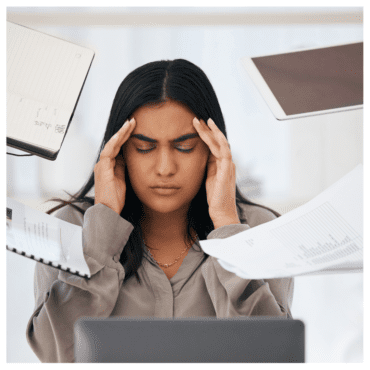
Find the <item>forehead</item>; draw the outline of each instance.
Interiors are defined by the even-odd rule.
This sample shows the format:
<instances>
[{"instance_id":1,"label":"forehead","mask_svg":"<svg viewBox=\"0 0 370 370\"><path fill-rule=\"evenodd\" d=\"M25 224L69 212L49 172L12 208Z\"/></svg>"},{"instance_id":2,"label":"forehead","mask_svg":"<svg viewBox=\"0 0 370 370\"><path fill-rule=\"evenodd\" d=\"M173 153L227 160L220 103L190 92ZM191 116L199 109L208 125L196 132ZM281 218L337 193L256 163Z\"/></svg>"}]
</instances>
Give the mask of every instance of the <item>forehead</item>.
<instances>
[{"instance_id":1,"label":"forehead","mask_svg":"<svg viewBox=\"0 0 370 370\"><path fill-rule=\"evenodd\" d=\"M194 132L196 132L192 122L195 115L188 107L181 103L170 101L155 105L146 105L139 108L132 114L136 121L136 125L132 134L142 134L157 139L173 139L183 134Z\"/></svg>"}]
</instances>

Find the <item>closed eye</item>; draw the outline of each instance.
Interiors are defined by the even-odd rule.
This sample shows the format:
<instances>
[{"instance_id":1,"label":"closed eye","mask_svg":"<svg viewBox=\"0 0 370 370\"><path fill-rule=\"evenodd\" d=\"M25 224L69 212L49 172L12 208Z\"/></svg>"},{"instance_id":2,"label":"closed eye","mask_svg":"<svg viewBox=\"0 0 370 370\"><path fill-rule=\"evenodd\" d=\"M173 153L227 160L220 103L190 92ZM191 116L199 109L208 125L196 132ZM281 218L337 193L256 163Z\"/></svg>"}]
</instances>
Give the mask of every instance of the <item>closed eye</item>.
<instances>
[{"instance_id":1,"label":"closed eye","mask_svg":"<svg viewBox=\"0 0 370 370\"><path fill-rule=\"evenodd\" d=\"M144 149L136 148L138 152L143 153L147 153L153 150L156 147L152 147L154 148ZM182 149L178 147L176 147L177 150L181 152L188 153L189 153L195 148L186 149Z\"/></svg>"}]
</instances>

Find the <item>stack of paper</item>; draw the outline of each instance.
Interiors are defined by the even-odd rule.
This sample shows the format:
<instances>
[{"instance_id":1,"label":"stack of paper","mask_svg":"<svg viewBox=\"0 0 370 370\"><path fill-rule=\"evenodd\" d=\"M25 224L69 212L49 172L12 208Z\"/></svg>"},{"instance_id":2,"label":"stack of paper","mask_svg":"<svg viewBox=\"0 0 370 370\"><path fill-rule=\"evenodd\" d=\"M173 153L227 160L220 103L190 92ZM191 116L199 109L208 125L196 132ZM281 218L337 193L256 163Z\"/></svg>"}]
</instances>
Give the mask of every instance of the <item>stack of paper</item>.
<instances>
[{"instance_id":1,"label":"stack of paper","mask_svg":"<svg viewBox=\"0 0 370 370\"><path fill-rule=\"evenodd\" d=\"M202 249L208 254L217 258L221 266L243 278L248 279L278 278L302 275L353 272L363 272L363 167L361 163L348 174L306 204L272 221L254 227L228 238L200 241Z\"/></svg>"},{"instance_id":2,"label":"stack of paper","mask_svg":"<svg viewBox=\"0 0 370 370\"><path fill-rule=\"evenodd\" d=\"M6 246L7 250L67 272L90 279L91 275L83 253L82 238L82 227L73 224L47 214L27 206L11 198L7 197L6 240Z\"/></svg>"}]
</instances>

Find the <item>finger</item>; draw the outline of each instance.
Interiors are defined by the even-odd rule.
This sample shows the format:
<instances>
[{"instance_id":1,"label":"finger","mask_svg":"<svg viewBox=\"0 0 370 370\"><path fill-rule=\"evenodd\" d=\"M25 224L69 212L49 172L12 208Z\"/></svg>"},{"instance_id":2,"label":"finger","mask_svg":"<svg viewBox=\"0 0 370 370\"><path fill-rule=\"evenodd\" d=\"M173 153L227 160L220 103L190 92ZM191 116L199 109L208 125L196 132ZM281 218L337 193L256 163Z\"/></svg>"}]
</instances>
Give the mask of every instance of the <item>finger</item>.
<instances>
[{"instance_id":1,"label":"finger","mask_svg":"<svg viewBox=\"0 0 370 370\"><path fill-rule=\"evenodd\" d=\"M220 146L221 153L224 158L232 159L230 148L230 146L225 136L215 123L210 117L208 121L209 126L212 131L217 139Z\"/></svg>"},{"instance_id":2,"label":"finger","mask_svg":"<svg viewBox=\"0 0 370 370\"><path fill-rule=\"evenodd\" d=\"M193 124L202 140L206 143L211 151L211 152L216 158L220 158L221 156L219 145L217 141L214 137L214 135L210 128L207 126L203 120L201 120L201 122L196 118L193 119Z\"/></svg>"},{"instance_id":3,"label":"finger","mask_svg":"<svg viewBox=\"0 0 370 370\"><path fill-rule=\"evenodd\" d=\"M235 167L236 167L234 162L232 162L231 169L231 179L234 180L235 178Z\"/></svg>"},{"instance_id":4,"label":"finger","mask_svg":"<svg viewBox=\"0 0 370 370\"><path fill-rule=\"evenodd\" d=\"M113 178L116 160L115 158L106 157L102 157L99 161L95 166L94 171L97 176L102 176L100 175L104 174L104 176L109 176L109 180Z\"/></svg>"},{"instance_id":5,"label":"finger","mask_svg":"<svg viewBox=\"0 0 370 370\"><path fill-rule=\"evenodd\" d=\"M135 127L136 123L135 119L133 118L129 121L127 120L126 122L111 139L109 142L112 140L112 143L113 152L112 154L115 158L118 154L123 145L127 140L130 136Z\"/></svg>"},{"instance_id":6,"label":"finger","mask_svg":"<svg viewBox=\"0 0 370 370\"><path fill-rule=\"evenodd\" d=\"M110 139L105 145L100 155L100 161L105 158L112 159L113 159L117 156L122 145L120 147L120 143L125 137L124 133L128 133L127 132L130 126L130 122L126 121L124 124L116 134L110 138Z\"/></svg>"},{"instance_id":7,"label":"finger","mask_svg":"<svg viewBox=\"0 0 370 370\"><path fill-rule=\"evenodd\" d=\"M100 158L108 157L109 158L115 158L118 154L122 146L130 136L132 132L135 127L136 122L133 117L131 121L127 120L124 124L118 131L106 144L102 152L101 153Z\"/></svg>"}]
</instances>

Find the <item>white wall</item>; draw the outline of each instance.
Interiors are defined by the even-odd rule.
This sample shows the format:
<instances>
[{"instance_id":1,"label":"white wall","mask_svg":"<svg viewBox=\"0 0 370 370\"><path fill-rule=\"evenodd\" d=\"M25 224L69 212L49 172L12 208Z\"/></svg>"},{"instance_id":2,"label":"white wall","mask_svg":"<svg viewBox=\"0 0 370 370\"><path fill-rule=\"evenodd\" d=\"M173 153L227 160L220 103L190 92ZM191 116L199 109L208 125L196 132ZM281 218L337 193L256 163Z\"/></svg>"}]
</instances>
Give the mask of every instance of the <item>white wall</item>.
<instances>
[{"instance_id":1,"label":"white wall","mask_svg":"<svg viewBox=\"0 0 370 370\"><path fill-rule=\"evenodd\" d=\"M353 111L283 122L276 120L239 63L240 57L288 51L297 48L321 46L363 40L362 24L269 24L206 26L139 27L85 26L79 26L56 26L35 24L32 28L93 49L96 54L73 120L57 160L52 162L36 157L23 158L7 156L7 195L38 209L45 210L44 199L64 195L61 190L75 192L82 186L91 171L117 88L127 74L142 64L159 59L186 58L204 70L214 87L222 108L239 181L247 178L261 183L261 196L254 199L284 213L311 199L363 161L362 111ZM325 277L297 277L292 313L294 317L304 319L307 324L307 362L325 362L356 361L362 358L362 349L357 342L362 334L362 274ZM7 251L7 362L29 362L38 361L26 342L25 329L34 307L33 290L33 274L35 262ZM350 345L349 341L340 345L335 340L351 332L354 350L346 352ZM20 15L20 9L9 8L8 19ZM252 12L262 14L269 9L256 8ZM280 14L284 14L283 8L270 8ZM34 9L27 8L23 14L35 13ZM22 153L14 149L7 147L7 152ZM45 14L48 8L41 8L38 13ZM351 306L343 297L351 296ZM287 13L300 10L292 7ZM186 13L177 8L176 13ZM312 13L318 8L310 8Z\"/></svg>"}]
</instances>

